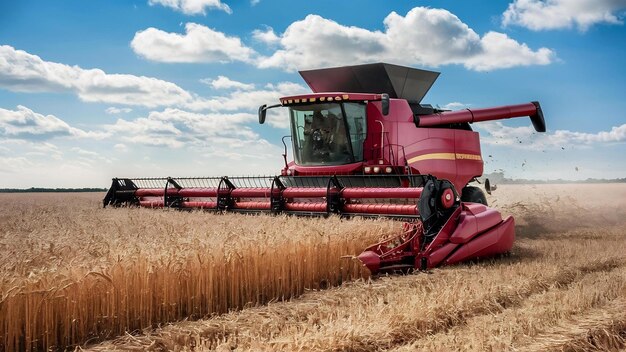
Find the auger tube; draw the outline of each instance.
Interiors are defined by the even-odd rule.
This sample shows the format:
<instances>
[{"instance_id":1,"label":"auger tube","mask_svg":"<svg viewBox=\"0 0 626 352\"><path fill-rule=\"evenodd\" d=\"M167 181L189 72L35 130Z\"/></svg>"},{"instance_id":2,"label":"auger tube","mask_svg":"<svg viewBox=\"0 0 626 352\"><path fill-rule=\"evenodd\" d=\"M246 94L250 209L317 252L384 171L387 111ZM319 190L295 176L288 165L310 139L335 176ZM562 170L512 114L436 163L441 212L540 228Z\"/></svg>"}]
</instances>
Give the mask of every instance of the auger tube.
<instances>
[{"instance_id":1,"label":"auger tube","mask_svg":"<svg viewBox=\"0 0 626 352\"><path fill-rule=\"evenodd\" d=\"M534 127L537 132L546 132L546 127L544 118L539 102L531 102L531 103L476 109L467 109L455 111L448 111L426 115L420 115L415 117L415 122L418 127L431 127L459 123L470 123L497 120L527 116L530 117Z\"/></svg>"}]
</instances>

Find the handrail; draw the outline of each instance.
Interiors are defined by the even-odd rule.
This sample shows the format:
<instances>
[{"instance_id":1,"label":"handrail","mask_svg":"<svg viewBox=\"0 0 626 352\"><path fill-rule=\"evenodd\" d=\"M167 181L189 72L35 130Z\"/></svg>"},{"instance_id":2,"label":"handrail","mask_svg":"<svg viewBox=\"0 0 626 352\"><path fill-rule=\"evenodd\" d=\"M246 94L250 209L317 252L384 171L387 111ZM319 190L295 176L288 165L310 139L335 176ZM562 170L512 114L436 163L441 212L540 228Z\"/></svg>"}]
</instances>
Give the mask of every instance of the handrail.
<instances>
[{"instance_id":1,"label":"handrail","mask_svg":"<svg viewBox=\"0 0 626 352\"><path fill-rule=\"evenodd\" d=\"M292 136L290 135L284 135L281 140L284 146L284 152L282 155L284 159L285 167L286 168L288 167L287 156L287 146L285 142L285 139L288 138L292 139Z\"/></svg>"}]
</instances>

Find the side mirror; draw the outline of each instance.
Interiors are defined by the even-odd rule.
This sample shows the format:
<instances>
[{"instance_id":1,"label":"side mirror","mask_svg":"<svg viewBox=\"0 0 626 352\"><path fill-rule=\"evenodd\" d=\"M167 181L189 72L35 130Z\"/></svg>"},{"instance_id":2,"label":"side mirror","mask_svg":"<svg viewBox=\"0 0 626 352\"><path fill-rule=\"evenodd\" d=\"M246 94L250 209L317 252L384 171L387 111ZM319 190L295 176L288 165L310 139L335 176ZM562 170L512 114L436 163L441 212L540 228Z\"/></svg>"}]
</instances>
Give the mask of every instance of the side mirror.
<instances>
[{"instance_id":1,"label":"side mirror","mask_svg":"<svg viewBox=\"0 0 626 352\"><path fill-rule=\"evenodd\" d=\"M387 116L389 113L389 108L390 104L389 95L385 93L381 95L381 102L382 112L383 116Z\"/></svg>"},{"instance_id":2,"label":"side mirror","mask_svg":"<svg viewBox=\"0 0 626 352\"><path fill-rule=\"evenodd\" d=\"M266 117L266 111L267 105L265 104L261 106L260 106L258 110L258 114L259 122L260 124L264 124Z\"/></svg>"}]
</instances>

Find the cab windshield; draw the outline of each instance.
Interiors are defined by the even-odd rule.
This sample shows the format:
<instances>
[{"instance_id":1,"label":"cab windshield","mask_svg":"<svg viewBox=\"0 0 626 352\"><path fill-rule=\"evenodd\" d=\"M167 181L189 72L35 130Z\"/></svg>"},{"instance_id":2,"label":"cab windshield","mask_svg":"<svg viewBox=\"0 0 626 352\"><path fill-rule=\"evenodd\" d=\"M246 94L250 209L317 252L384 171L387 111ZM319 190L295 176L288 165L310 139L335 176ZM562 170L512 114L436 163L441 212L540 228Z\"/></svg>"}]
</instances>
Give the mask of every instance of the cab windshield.
<instances>
[{"instance_id":1,"label":"cab windshield","mask_svg":"<svg viewBox=\"0 0 626 352\"><path fill-rule=\"evenodd\" d=\"M330 103L303 105L290 107L290 114L292 130L295 160L296 164L312 166L321 165L337 165L353 163L363 160L363 145L366 135L366 105L362 103L347 102L345 103Z\"/></svg>"}]
</instances>

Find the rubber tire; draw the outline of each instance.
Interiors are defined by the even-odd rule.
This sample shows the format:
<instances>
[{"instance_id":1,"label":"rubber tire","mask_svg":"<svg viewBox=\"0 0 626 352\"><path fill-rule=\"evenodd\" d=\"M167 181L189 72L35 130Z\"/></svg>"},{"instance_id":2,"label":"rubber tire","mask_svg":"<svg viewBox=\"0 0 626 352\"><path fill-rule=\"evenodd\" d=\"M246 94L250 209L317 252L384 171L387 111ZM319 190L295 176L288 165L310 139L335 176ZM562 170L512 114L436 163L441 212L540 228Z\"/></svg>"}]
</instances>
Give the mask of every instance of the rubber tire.
<instances>
[{"instance_id":1,"label":"rubber tire","mask_svg":"<svg viewBox=\"0 0 626 352\"><path fill-rule=\"evenodd\" d=\"M462 193L461 200L464 202L469 202L478 203L482 204L486 206L488 205L486 197L482 190L480 188L472 186L467 186L463 188Z\"/></svg>"}]
</instances>

